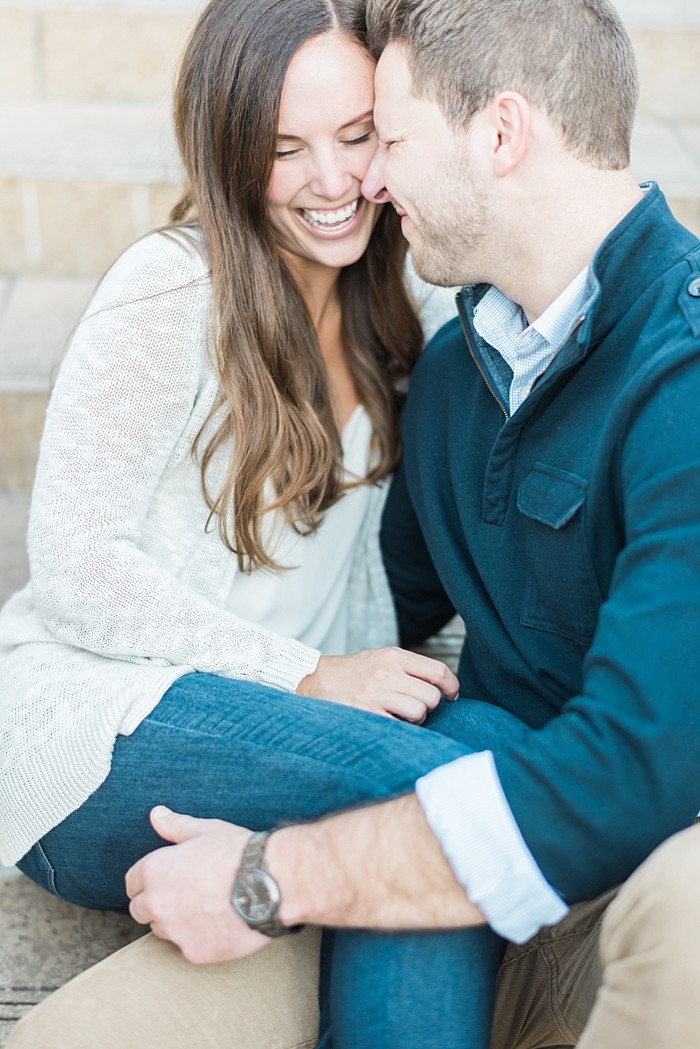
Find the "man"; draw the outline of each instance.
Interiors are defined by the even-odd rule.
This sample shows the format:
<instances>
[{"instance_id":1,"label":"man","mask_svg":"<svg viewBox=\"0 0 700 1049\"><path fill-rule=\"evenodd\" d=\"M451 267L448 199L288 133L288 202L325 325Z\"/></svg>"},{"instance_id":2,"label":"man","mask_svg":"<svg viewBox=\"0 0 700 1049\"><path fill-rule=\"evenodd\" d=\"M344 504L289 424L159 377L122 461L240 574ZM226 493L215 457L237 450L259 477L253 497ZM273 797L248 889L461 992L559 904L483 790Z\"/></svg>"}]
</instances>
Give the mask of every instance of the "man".
<instances>
[{"instance_id":1,"label":"man","mask_svg":"<svg viewBox=\"0 0 700 1049\"><path fill-rule=\"evenodd\" d=\"M467 284L459 299L460 318L437 335L415 372L405 418L405 457L387 506L383 543L405 644L429 634L455 607L467 624L467 639L459 666L460 692L509 709L535 729L521 742L460 758L421 778L413 794L251 840L249 830L155 809L152 824L174 847L146 856L127 875L132 914L197 962L242 958L288 927L304 924L384 930L446 930L490 925L482 941L459 933L475 995L466 1009L437 960L430 990L440 999L445 1027L419 1036L421 1004L387 1035L381 1021L387 997L355 1008L355 1036L333 1030L333 1047L486 1046L493 1011L492 1046L507 1049L578 1044L579 1049L686 1049L698 1043L700 831L689 828L700 798L700 644L700 242L674 221L657 186L637 187L629 170L629 141L636 97L636 74L629 40L608 0L378 0L370 3L370 32L378 53L376 115L378 152L364 186L365 195L394 203L420 275L437 284ZM341 933L345 985L331 992L333 1008L341 1011L373 949L371 938ZM503 955L496 934L512 942L501 961L495 1004L489 976ZM442 935L424 940L438 960ZM396 994L409 975L392 978Z\"/></svg>"}]
</instances>

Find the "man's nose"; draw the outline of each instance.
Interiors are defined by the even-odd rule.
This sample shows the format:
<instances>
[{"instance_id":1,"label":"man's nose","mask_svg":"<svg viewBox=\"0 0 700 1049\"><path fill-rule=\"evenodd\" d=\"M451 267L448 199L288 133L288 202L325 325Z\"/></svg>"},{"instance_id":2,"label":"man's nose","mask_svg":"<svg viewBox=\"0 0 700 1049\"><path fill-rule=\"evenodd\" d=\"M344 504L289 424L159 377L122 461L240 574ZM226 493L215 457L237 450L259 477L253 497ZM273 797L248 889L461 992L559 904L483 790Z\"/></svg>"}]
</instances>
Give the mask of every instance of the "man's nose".
<instances>
[{"instance_id":1,"label":"man's nose","mask_svg":"<svg viewBox=\"0 0 700 1049\"><path fill-rule=\"evenodd\" d=\"M362 193L364 197L376 203L387 203L392 199L384 183L385 149L380 144L376 151L362 183Z\"/></svg>"}]
</instances>

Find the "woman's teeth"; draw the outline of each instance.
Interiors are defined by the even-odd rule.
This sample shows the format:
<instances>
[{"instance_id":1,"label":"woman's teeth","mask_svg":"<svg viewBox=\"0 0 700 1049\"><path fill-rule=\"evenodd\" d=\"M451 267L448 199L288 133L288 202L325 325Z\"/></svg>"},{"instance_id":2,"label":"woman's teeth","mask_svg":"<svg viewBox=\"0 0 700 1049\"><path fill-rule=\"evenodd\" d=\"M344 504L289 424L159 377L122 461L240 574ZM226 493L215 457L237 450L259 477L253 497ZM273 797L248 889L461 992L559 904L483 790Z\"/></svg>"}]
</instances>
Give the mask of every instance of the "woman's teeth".
<instances>
[{"instance_id":1,"label":"woman's teeth","mask_svg":"<svg viewBox=\"0 0 700 1049\"><path fill-rule=\"evenodd\" d=\"M302 209L302 214L305 220L312 226L323 229L333 229L350 221L356 214L359 204L359 198L345 207L334 211L322 211Z\"/></svg>"}]
</instances>

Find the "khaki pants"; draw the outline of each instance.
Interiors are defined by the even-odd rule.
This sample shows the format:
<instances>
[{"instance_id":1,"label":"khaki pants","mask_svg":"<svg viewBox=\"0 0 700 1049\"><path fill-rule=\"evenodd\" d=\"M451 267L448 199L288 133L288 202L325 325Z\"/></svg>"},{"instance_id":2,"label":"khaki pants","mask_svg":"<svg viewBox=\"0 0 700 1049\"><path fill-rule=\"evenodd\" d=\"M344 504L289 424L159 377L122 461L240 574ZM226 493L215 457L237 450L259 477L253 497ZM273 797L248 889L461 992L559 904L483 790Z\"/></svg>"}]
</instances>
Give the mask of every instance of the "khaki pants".
<instances>
[{"instance_id":1,"label":"khaki pants","mask_svg":"<svg viewBox=\"0 0 700 1049\"><path fill-rule=\"evenodd\" d=\"M592 902L576 905L561 924L543 930L524 946L509 945L500 972L491 1049L539 1049L577 1045L579 1049L698 1049L700 1043L700 825L676 835L654 852L616 895L613 891ZM319 934L310 928L298 936L274 942L252 958L223 965L196 967L185 962L175 948L147 935L65 985L22 1020L8 1041L10 1049L312 1049L318 1022L316 999Z\"/></svg>"}]
</instances>

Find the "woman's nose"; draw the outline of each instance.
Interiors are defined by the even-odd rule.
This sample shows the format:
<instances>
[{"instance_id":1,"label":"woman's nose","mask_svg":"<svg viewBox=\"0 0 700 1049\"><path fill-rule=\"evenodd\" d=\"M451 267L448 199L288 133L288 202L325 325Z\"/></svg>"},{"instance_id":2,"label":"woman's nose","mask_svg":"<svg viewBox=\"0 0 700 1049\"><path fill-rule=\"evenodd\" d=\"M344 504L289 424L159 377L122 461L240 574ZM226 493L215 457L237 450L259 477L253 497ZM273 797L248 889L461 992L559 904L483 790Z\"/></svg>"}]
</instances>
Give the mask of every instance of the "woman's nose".
<instances>
[{"instance_id":1,"label":"woman's nose","mask_svg":"<svg viewBox=\"0 0 700 1049\"><path fill-rule=\"evenodd\" d=\"M313 192L331 201L339 202L345 197L356 179L346 159L340 156L327 156L318 161L311 183Z\"/></svg>"}]
</instances>

